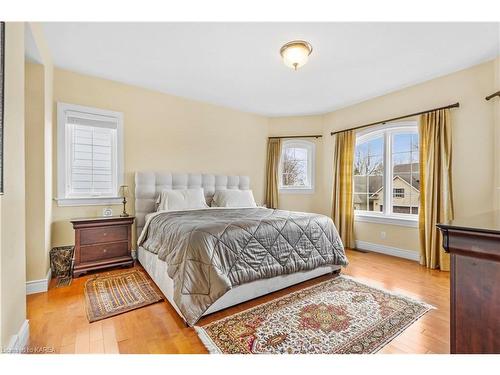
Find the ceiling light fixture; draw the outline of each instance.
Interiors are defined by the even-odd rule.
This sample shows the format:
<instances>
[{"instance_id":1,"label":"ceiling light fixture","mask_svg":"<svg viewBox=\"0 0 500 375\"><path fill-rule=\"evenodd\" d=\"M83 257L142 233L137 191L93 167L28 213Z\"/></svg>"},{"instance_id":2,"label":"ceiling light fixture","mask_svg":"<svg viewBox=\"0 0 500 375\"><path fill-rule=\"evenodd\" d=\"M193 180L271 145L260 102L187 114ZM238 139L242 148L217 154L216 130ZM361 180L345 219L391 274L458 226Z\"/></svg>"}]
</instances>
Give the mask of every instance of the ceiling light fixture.
<instances>
[{"instance_id":1,"label":"ceiling light fixture","mask_svg":"<svg viewBox=\"0 0 500 375\"><path fill-rule=\"evenodd\" d=\"M311 44L305 41L299 40L295 40L287 43L282 46L280 50L280 55L282 56L284 64L295 70L307 63L309 56L312 52L312 48Z\"/></svg>"}]
</instances>

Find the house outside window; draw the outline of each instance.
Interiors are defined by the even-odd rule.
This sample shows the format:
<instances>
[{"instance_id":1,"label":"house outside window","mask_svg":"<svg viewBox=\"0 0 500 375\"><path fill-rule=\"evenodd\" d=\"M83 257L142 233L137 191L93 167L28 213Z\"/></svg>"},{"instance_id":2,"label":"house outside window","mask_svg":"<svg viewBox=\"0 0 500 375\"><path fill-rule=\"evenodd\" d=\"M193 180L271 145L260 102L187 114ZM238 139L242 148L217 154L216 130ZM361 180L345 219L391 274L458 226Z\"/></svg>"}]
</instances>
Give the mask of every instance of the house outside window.
<instances>
[{"instance_id":1,"label":"house outside window","mask_svg":"<svg viewBox=\"0 0 500 375\"><path fill-rule=\"evenodd\" d=\"M119 204L118 189L123 183L123 113L64 103L58 103L58 136L57 140L58 182L57 202L59 206L72 205Z\"/></svg>"},{"instance_id":2,"label":"house outside window","mask_svg":"<svg viewBox=\"0 0 500 375\"><path fill-rule=\"evenodd\" d=\"M386 125L358 133L356 139L356 144L353 171L353 202L356 216L356 220L390 223L414 226L418 217L420 185L419 166L419 148L418 129L416 120Z\"/></svg>"},{"instance_id":3,"label":"house outside window","mask_svg":"<svg viewBox=\"0 0 500 375\"><path fill-rule=\"evenodd\" d=\"M279 170L279 188L281 193L314 193L314 170L315 144L311 142L303 140L290 140L282 142L282 149Z\"/></svg>"}]
</instances>

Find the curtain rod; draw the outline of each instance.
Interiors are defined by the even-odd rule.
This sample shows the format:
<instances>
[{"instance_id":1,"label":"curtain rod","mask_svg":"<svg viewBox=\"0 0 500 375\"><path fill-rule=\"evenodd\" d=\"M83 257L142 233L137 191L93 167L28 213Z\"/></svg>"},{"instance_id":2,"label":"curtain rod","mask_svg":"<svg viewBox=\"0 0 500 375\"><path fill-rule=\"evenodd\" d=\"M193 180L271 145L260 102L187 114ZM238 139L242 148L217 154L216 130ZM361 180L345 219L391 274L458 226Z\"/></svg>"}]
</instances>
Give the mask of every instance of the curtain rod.
<instances>
[{"instance_id":1,"label":"curtain rod","mask_svg":"<svg viewBox=\"0 0 500 375\"><path fill-rule=\"evenodd\" d=\"M484 98L488 101L493 98L493 97L498 96L500 97L500 91L498 91Z\"/></svg>"},{"instance_id":2,"label":"curtain rod","mask_svg":"<svg viewBox=\"0 0 500 375\"><path fill-rule=\"evenodd\" d=\"M271 136L267 138L270 139L275 139L292 138L320 138L324 136L322 135L293 135L291 136Z\"/></svg>"},{"instance_id":3,"label":"curtain rod","mask_svg":"<svg viewBox=\"0 0 500 375\"><path fill-rule=\"evenodd\" d=\"M411 117L439 110L446 109L456 108L460 107L458 102L453 104L442 107L431 109L410 114L393 118L385 120L375 122L363 125L337 131L333 132L331 132L331 136L341 132L349 130L355 130L375 125L380 124L385 124L385 123L394 121Z\"/></svg>"}]
</instances>

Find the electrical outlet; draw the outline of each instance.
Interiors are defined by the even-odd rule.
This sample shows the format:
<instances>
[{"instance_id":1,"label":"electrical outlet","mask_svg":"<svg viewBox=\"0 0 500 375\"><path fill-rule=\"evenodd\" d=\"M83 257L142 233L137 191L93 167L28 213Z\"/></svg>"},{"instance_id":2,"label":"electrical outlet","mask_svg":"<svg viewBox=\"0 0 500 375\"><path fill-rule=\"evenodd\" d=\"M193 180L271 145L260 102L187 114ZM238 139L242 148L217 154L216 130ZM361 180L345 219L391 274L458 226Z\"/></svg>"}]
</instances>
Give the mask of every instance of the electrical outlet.
<instances>
[{"instance_id":1,"label":"electrical outlet","mask_svg":"<svg viewBox=\"0 0 500 375\"><path fill-rule=\"evenodd\" d=\"M386 237L386 232L385 231L381 231L380 233L380 237L381 239L385 239Z\"/></svg>"}]
</instances>

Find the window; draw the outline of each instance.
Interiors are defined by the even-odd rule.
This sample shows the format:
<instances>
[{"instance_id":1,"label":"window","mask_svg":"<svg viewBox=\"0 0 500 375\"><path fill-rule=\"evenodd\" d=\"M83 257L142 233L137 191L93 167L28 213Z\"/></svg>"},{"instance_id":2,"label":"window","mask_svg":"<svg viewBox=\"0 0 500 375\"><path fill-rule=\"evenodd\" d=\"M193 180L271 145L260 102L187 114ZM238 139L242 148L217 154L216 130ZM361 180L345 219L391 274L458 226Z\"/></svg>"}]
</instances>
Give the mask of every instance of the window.
<instances>
[{"instance_id":1,"label":"window","mask_svg":"<svg viewBox=\"0 0 500 375\"><path fill-rule=\"evenodd\" d=\"M403 188L393 188L393 196L396 198L404 198L405 189Z\"/></svg>"},{"instance_id":2,"label":"window","mask_svg":"<svg viewBox=\"0 0 500 375\"><path fill-rule=\"evenodd\" d=\"M377 128L368 132L361 132L357 135L353 171L353 201L356 217L368 221L388 222L387 219L394 219L393 223L399 224L398 220L403 221L416 220L418 215L420 182L419 171L419 149L418 131L416 121L395 123Z\"/></svg>"},{"instance_id":3,"label":"window","mask_svg":"<svg viewBox=\"0 0 500 375\"><path fill-rule=\"evenodd\" d=\"M298 193L302 192L309 193L314 192L314 160L315 144L308 141L283 141L279 171L280 181L280 190L283 192L291 192Z\"/></svg>"},{"instance_id":4,"label":"window","mask_svg":"<svg viewBox=\"0 0 500 375\"><path fill-rule=\"evenodd\" d=\"M117 196L119 187L123 182L123 117L122 113L62 103L58 103L58 205L112 204L121 202Z\"/></svg>"}]
</instances>

